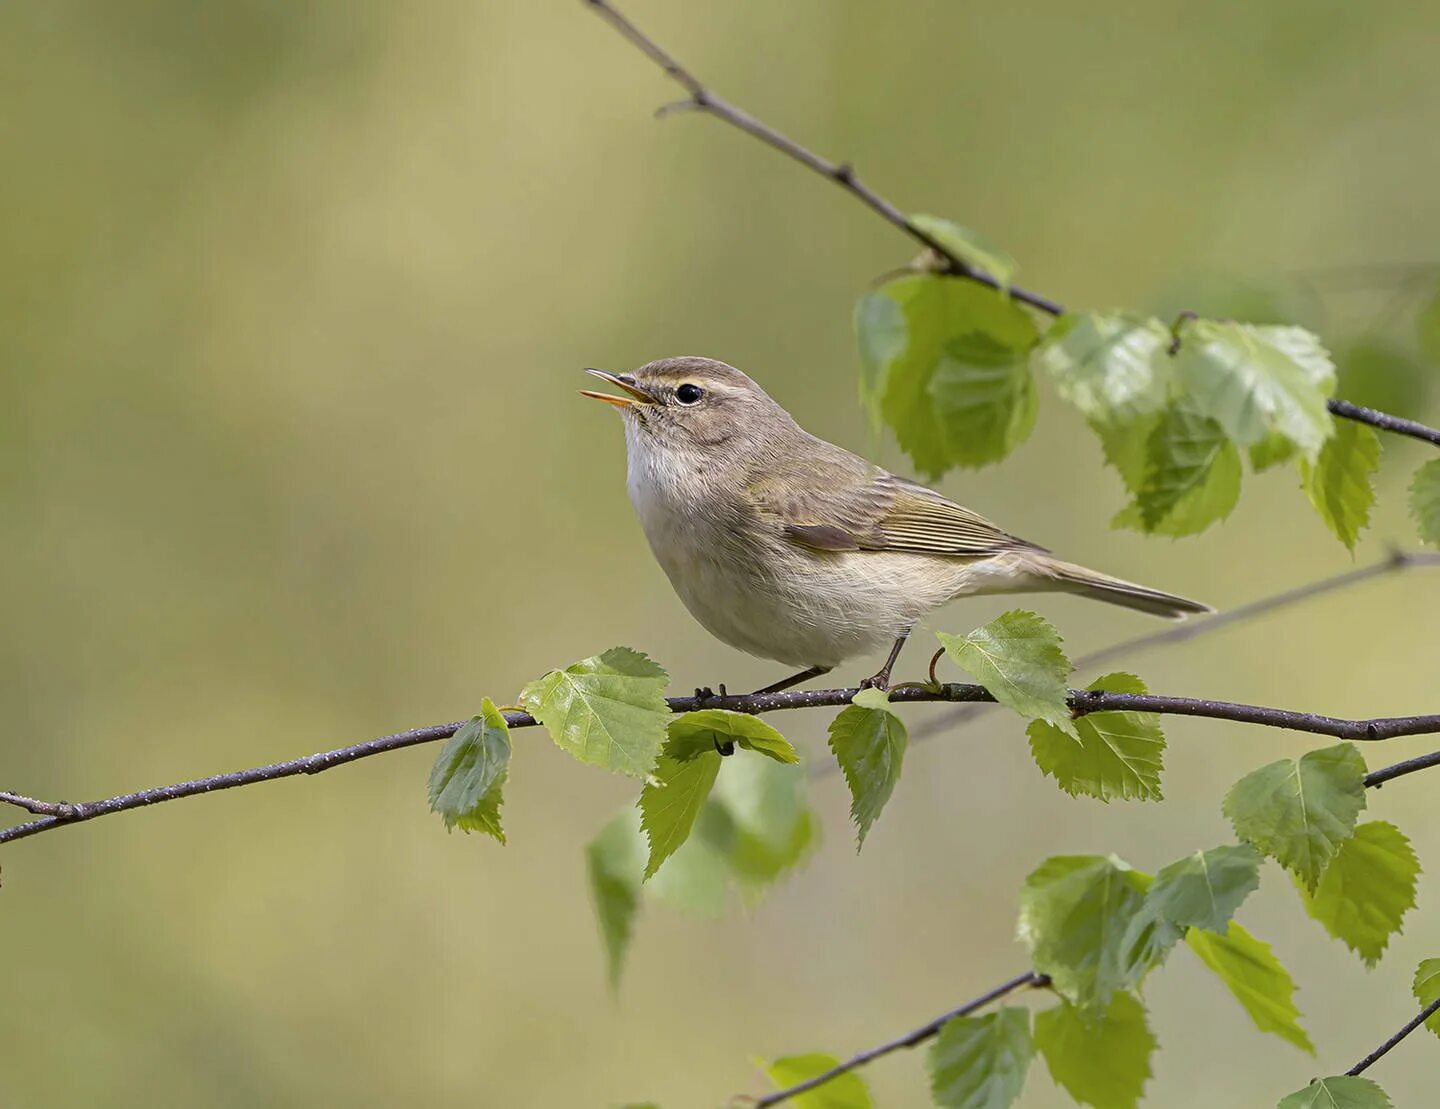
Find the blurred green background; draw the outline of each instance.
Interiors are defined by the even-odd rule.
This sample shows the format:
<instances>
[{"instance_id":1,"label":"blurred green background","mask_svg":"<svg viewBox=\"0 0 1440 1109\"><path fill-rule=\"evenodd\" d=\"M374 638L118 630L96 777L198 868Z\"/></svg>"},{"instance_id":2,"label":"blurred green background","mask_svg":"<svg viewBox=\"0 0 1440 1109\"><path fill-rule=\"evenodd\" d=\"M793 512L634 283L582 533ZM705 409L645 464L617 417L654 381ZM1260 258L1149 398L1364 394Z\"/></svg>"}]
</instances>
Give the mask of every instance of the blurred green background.
<instances>
[{"instance_id":1,"label":"blurred green background","mask_svg":"<svg viewBox=\"0 0 1440 1109\"><path fill-rule=\"evenodd\" d=\"M663 354L705 353L745 366L814 432L862 448L849 313L855 296L914 247L839 191L710 119L649 115L676 90L578 2L46 0L0 10L0 612L0 787L79 800L283 758L473 712L484 694L508 701L529 677L621 642L651 652L682 687L771 681L775 668L723 648L689 619L652 561L625 495L618 421L577 396L580 365L624 368ZM827 840L808 866L759 906L710 921L647 908L618 1003L607 994L580 849L635 787L574 763L536 731L518 733L505 814L510 846L445 832L423 801L431 748L66 829L0 850L0 1078L5 1106L606 1105L644 1097L681 1109L765 1086L750 1058L819 1048L845 1054L894 1035L1024 967L1012 923L1019 880L1046 854L1114 850L1146 869L1229 838L1219 801L1231 780L1307 740L1202 721L1173 720L1164 807L1067 799L1030 764L1020 722L1001 716L913 748L894 801L857 858L838 776L815 786ZM813 0L692 5L628 0L623 8L729 97L839 158L903 206L965 221L1016 254L1024 283L1078 306L1208 307L1201 292L1363 263L1440 259L1440 83L1433 62L1440 7L1410 3L880 4ZM1440 903L1428 878L1404 935L1373 974L1305 917L1274 867L1241 916L1293 969L1318 1061L1256 1031L1218 984L1180 956L1146 990L1161 1047L1149 1105L1258 1105L1352 1063L1413 1013L1408 978L1419 958L1440 954ZM1072 558L1226 607L1351 565L1285 472L1250 480L1225 526L1178 544L1109 530L1123 493L1078 419L1047 393L1034 437L1000 468L947 478L946 492ZM1154 689L1358 715L1435 711L1440 577L1416 571L1131 662ZM1308 281L1303 313L1331 339L1377 318L1404 343L1407 308L1390 273ZM1402 494L1425 449L1387 436L1376 520L1356 562L1413 539ZM1060 597L1042 603L1076 653L1151 627L1142 617ZM1400 781L1370 800L1440 866L1433 779ZM1373 1071L1401 1107L1429 1103L1438 1045L1417 1036ZM870 1069L882 1105L923 1104L922 1060L902 1055ZM1407 416L1440 419L1428 366L1396 385ZM824 714L775 721L823 758ZM977 600L936 621L961 632L1007 606ZM1024 1105L1068 1105L1037 1065ZM1422 737L1366 752L1373 767L1431 747Z\"/></svg>"}]
</instances>

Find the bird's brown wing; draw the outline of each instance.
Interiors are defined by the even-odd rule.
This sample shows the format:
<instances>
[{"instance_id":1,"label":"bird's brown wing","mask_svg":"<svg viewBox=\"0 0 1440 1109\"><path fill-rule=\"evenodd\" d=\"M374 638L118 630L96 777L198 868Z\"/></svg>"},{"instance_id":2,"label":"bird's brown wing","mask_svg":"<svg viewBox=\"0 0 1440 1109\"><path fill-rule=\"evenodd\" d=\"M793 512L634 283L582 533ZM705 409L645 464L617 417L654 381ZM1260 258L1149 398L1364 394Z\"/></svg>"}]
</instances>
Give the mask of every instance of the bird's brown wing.
<instances>
[{"instance_id":1,"label":"bird's brown wing","mask_svg":"<svg viewBox=\"0 0 1440 1109\"><path fill-rule=\"evenodd\" d=\"M773 468L747 489L759 512L778 518L788 539L817 550L869 550L902 551L972 558L1019 550L1044 551L1041 547L1009 534L976 513L923 486L892 475L836 447L834 455L806 458L804 462Z\"/></svg>"}]
</instances>

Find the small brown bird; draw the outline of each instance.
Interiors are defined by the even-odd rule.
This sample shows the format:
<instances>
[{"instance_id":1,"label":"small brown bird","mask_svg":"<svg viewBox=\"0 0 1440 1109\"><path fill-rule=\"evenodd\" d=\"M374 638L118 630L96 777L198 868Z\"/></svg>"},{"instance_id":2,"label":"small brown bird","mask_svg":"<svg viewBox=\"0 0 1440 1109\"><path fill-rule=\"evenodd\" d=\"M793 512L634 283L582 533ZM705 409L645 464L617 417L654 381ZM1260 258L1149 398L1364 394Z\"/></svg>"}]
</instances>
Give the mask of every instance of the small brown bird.
<instances>
[{"instance_id":1,"label":"small brown bird","mask_svg":"<svg viewBox=\"0 0 1440 1109\"><path fill-rule=\"evenodd\" d=\"M650 546L684 604L702 625L723 642L756 656L806 668L765 691L779 690L826 672L844 660L894 641L886 666L864 684L885 688L908 633L922 616L964 595L1048 591L1068 592L1170 618L1211 610L1204 604L1099 573L1059 559L922 485L895 476L851 452L809 434L747 375L726 363L702 357L675 357L649 363L626 375L586 369L624 392L619 396L585 390L583 394L616 406L624 418L628 455L628 489Z\"/></svg>"}]
</instances>

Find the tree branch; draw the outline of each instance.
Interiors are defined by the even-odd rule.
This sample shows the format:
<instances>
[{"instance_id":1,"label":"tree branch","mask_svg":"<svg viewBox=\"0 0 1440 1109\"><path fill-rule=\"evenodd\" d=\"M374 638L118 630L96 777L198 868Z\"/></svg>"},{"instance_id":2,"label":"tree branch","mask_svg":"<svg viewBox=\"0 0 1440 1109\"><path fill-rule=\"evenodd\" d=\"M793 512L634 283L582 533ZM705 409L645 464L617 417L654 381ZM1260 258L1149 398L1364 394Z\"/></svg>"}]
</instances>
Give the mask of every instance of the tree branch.
<instances>
[{"instance_id":1,"label":"tree branch","mask_svg":"<svg viewBox=\"0 0 1440 1109\"><path fill-rule=\"evenodd\" d=\"M1440 998L1422 1010L1393 1035L1349 1070L1345 1073L1350 1076L1359 1075L1391 1050L1426 1021L1431 1016L1440 1011Z\"/></svg>"},{"instance_id":2,"label":"tree branch","mask_svg":"<svg viewBox=\"0 0 1440 1109\"><path fill-rule=\"evenodd\" d=\"M50 813L40 819L0 831L0 845L56 828L146 806L297 775L319 773L358 759L450 737L464 722L418 728L284 762L159 787L97 801L76 803L38 801L16 794L0 794L0 798L34 813ZM1411 735L1440 733L1440 714L1352 720L1284 709L1197 698L1070 689L1067 701L1076 717L1104 711L1137 711L1225 720L1360 741L1375 741ZM713 707L752 714L849 705L859 688L785 691L744 695L669 697L670 711L678 714ZM894 703L994 703L994 697L981 685L951 682L939 688L898 687L889 692ZM527 712L511 711L504 714L510 729L532 727L538 722Z\"/></svg>"},{"instance_id":3,"label":"tree branch","mask_svg":"<svg viewBox=\"0 0 1440 1109\"><path fill-rule=\"evenodd\" d=\"M901 209L859 180L851 164L830 161L719 96L606 0L584 0L600 16L686 90L690 98L683 103L739 129L845 189L873 211L943 259L947 273L995 288L1003 287L993 276L974 268L910 220ZM1327 404L1334 415L1440 446L1440 429L1332 398ZM1011 284L1008 288L1009 296L1050 316L1060 316L1065 310L1063 305L1040 294Z\"/></svg>"},{"instance_id":4,"label":"tree branch","mask_svg":"<svg viewBox=\"0 0 1440 1109\"><path fill-rule=\"evenodd\" d=\"M887 1054L902 1049L910 1048L936 1036L950 1019L967 1015L1022 988L1045 988L1051 983L1048 977L1029 970L898 1038L858 1054L823 1073L789 1087L750 1100L756 1109L767 1109L796 1097Z\"/></svg>"}]
</instances>

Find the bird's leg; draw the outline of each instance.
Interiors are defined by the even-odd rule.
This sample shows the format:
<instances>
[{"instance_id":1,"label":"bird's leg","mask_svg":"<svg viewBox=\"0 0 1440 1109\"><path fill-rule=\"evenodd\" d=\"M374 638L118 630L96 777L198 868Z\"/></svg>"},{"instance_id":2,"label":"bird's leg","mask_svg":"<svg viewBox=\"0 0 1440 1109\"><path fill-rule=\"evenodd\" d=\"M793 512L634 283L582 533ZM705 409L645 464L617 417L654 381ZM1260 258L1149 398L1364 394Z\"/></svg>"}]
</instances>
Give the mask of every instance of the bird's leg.
<instances>
[{"instance_id":1,"label":"bird's leg","mask_svg":"<svg viewBox=\"0 0 1440 1109\"><path fill-rule=\"evenodd\" d=\"M834 668L826 666L813 666L766 687L755 691L750 696L774 693L782 691L809 680L827 673Z\"/></svg>"},{"instance_id":2,"label":"bird's leg","mask_svg":"<svg viewBox=\"0 0 1440 1109\"><path fill-rule=\"evenodd\" d=\"M907 628L895 641L885 663L879 671L874 675L861 681L860 686L863 689L873 688L883 690L888 690L892 670L908 638L911 629Z\"/></svg>"}]
</instances>

